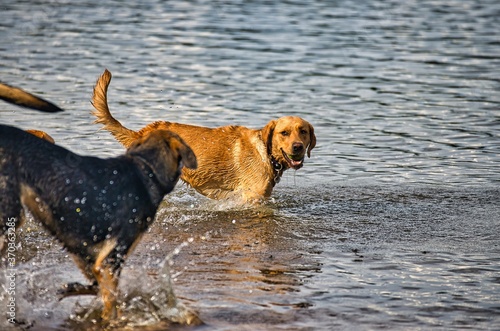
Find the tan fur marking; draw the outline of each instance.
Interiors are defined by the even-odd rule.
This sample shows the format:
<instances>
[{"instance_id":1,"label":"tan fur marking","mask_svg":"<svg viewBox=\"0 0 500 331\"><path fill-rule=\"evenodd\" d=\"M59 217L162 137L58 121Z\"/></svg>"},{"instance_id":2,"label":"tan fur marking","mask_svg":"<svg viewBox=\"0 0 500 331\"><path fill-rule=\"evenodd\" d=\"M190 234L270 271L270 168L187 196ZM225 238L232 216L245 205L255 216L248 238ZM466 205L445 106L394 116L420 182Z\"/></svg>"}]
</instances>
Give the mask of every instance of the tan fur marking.
<instances>
[{"instance_id":1,"label":"tan fur marking","mask_svg":"<svg viewBox=\"0 0 500 331\"><path fill-rule=\"evenodd\" d=\"M55 142L55 141L50 135L45 132L40 130L30 129L25 131L33 135L34 135L39 138L43 139L54 144Z\"/></svg>"},{"instance_id":2,"label":"tan fur marking","mask_svg":"<svg viewBox=\"0 0 500 331\"><path fill-rule=\"evenodd\" d=\"M101 247L95 263L92 269L92 271L98 283L104 307L101 316L106 321L117 317L117 295L118 279L114 274L111 268L111 266L103 262L106 258L117 245L116 239L110 239L105 241Z\"/></svg>"}]
</instances>

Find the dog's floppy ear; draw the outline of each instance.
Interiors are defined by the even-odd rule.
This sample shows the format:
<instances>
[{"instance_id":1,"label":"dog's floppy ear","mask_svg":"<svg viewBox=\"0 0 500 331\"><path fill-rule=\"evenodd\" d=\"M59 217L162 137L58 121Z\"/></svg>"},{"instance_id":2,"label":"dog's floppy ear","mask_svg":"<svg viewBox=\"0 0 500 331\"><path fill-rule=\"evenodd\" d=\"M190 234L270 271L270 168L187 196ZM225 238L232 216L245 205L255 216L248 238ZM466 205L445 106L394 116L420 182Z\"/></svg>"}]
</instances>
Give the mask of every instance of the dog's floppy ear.
<instances>
[{"instance_id":1,"label":"dog's floppy ear","mask_svg":"<svg viewBox=\"0 0 500 331\"><path fill-rule=\"evenodd\" d=\"M170 148L173 149L177 150L177 151L181 158L182 163L188 168L192 169L196 169L197 167L197 160L195 155L191 148L178 136L177 137L170 140Z\"/></svg>"},{"instance_id":2,"label":"dog's floppy ear","mask_svg":"<svg viewBox=\"0 0 500 331\"><path fill-rule=\"evenodd\" d=\"M309 125L310 141L309 145L307 149L307 156L310 157L310 153L312 149L316 146L316 137L315 135L313 126L310 123Z\"/></svg>"},{"instance_id":3,"label":"dog's floppy ear","mask_svg":"<svg viewBox=\"0 0 500 331\"><path fill-rule=\"evenodd\" d=\"M276 127L276 121L272 119L262 130L262 138L265 144L266 144L267 152L270 156L272 153L272 139L275 127Z\"/></svg>"},{"instance_id":4,"label":"dog's floppy ear","mask_svg":"<svg viewBox=\"0 0 500 331\"><path fill-rule=\"evenodd\" d=\"M146 136L138 139L127 149L127 154L140 160L149 166L163 186L168 187L176 182L180 173L180 169L184 163L186 167L195 169L197 165L196 157L191 149L177 134L164 130L155 130Z\"/></svg>"}]
</instances>

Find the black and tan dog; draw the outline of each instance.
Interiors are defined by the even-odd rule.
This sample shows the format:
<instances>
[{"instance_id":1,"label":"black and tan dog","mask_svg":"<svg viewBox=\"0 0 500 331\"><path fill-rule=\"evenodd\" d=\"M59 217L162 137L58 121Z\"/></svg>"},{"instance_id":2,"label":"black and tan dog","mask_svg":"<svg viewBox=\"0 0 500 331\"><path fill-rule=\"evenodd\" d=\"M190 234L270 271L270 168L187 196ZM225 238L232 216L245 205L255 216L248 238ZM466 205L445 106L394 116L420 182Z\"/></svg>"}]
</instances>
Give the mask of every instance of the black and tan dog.
<instances>
[{"instance_id":1,"label":"black and tan dog","mask_svg":"<svg viewBox=\"0 0 500 331\"><path fill-rule=\"evenodd\" d=\"M195 155L179 136L168 131L154 131L138 140L129 147L125 155L107 159L78 155L12 126L0 125L0 243L10 235L23 222L25 209L63 244L87 278L91 281L92 285L72 284L66 286L63 295L96 294L100 292L104 305L102 316L104 320L113 319L117 313L116 302L118 278L122 264L141 236L153 221L157 208L163 197L173 189L179 178L183 164L189 168L196 168L197 164Z\"/></svg>"}]
</instances>

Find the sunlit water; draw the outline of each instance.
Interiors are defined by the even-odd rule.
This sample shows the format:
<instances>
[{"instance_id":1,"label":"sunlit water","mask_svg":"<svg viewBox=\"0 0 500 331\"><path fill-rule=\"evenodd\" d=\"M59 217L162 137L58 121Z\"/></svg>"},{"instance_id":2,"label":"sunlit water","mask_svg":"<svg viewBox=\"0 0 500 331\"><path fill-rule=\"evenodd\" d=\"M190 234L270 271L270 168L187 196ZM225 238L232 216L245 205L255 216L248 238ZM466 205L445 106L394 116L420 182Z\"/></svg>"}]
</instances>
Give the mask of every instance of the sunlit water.
<instances>
[{"instance_id":1,"label":"sunlit water","mask_svg":"<svg viewBox=\"0 0 500 331\"><path fill-rule=\"evenodd\" d=\"M457 329L500 330L500 188L500 41L500 3L496 1L427 1L231 2L204 1L180 2L105 3L92 1L66 2L3 1L0 5L0 80L36 93L66 109L64 113L42 114L1 103L0 123L45 130L60 144L78 153L106 157L121 154L124 148L92 122L90 99L94 82L106 67L115 75L108 92L112 114L133 130L159 119L210 126L233 124L262 127L274 117L291 114L304 117L314 125L319 143L301 171L288 171L273 193L273 199L261 208L241 208L232 203L210 201L182 185L162 205L155 223L124 267L120 286L129 328L144 324L150 329L174 328L175 312L153 306L172 297L169 273L181 312L196 311L206 330ZM83 297L58 301L55 294L62 282L85 281L68 255L32 221L19 234L17 278L18 318L33 329L88 329L99 306L98 300ZM170 261L170 272L163 271L161 263L181 245L182 249ZM7 295L2 291L0 305L6 306Z\"/></svg>"}]
</instances>

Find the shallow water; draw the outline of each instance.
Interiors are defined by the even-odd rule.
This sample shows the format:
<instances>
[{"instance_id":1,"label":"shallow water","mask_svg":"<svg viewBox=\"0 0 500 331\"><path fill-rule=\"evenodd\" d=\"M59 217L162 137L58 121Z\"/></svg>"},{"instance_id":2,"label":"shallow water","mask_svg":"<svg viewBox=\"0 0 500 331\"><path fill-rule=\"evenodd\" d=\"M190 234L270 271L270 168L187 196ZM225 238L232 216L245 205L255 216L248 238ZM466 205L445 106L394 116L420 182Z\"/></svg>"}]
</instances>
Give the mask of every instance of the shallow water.
<instances>
[{"instance_id":1,"label":"shallow water","mask_svg":"<svg viewBox=\"0 0 500 331\"><path fill-rule=\"evenodd\" d=\"M106 67L115 75L108 92L112 114L133 130L160 119L210 126L233 124L261 127L277 116L293 114L304 117L315 126L318 144L302 170L286 173L269 203L261 208L242 209L229 202L211 202L181 185L159 210L156 223L127 262L120 287L131 317L146 321L153 313L144 308L161 275L160 263L182 243L187 243L172 261L173 288L180 302L198 313L207 330L241 330L420 329L465 329L484 330L500 328L499 232L500 228L500 83L498 72L500 65L500 4L496 1L393 1L267 2L257 1L223 2L201 1L187 2L147 1L137 5L119 2L4 1L0 6L0 80L37 93L67 110L60 114L40 114L2 103L0 110L1 123L47 131L58 143L78 153L105 156L119 155L124 150L111 136L92 123L90 98L94 82ZM61 283L84 279L68 256L33 222L19 235L18 268L18 313L32 329L86 329L76 319L78 310L92 310L96 303L90 297L57 301L54 294ZM152 323L149 327L160 329L166 326ZM8 300L2 292L0 304Z\"/></svg>"}]
</instances>

